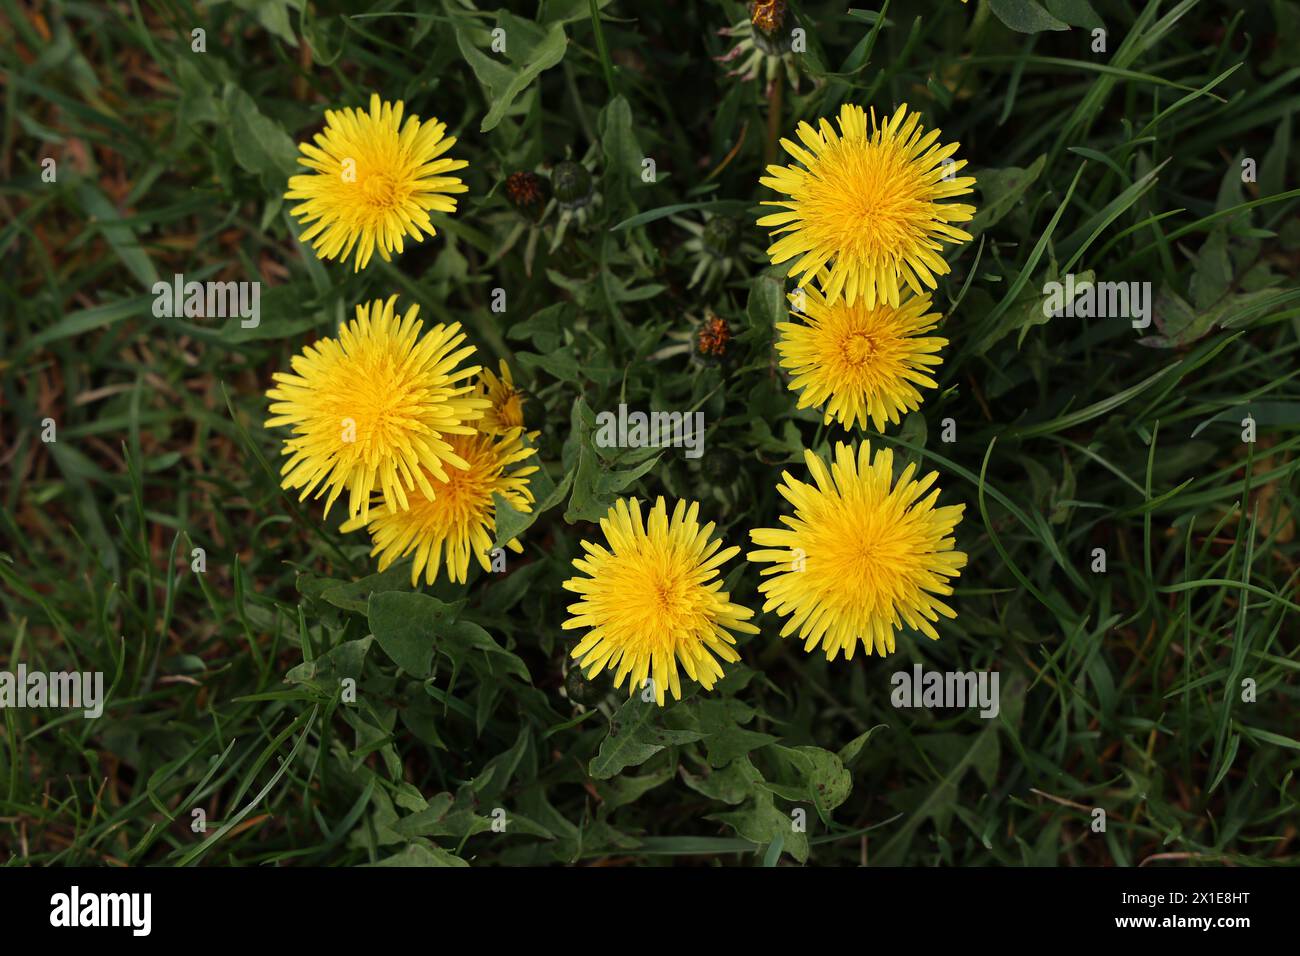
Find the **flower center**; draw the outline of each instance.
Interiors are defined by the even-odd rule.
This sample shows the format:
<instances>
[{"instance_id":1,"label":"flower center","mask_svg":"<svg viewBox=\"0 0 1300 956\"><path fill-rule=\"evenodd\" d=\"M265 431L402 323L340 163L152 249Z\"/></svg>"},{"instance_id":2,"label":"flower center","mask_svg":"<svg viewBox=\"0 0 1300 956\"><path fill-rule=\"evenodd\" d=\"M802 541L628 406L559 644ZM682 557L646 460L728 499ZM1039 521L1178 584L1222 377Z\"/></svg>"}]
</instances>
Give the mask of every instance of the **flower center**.
<instances>
[{"instance_id":1,"label":"flower center","mask_svg":"<svg viewBox=\"0 0 1300 956\"><path fill-rule=\"evenodd\" d=\"M690 630L696 611L696 604L689 593L689 586L680 573L672 569L664 568L652 572L643 592L643 603L633 614L639 623L637 629L645 639L658 646L671 646L674 634L684 629Z\"/></svg>"},{"instance_id":2,"label":"flower center","mask_svg":"<svg viewBox=\"0 0 1300 956\"><path fill-rule=\"evenodd\" d=\"M665 578L661 578L655 581L651 589L652 596L661 614L669 615L673 614L678 610L679 600L678 589L675 583Z\"/></svg>"},{"instance_id":3,"label":"flower center","mask_svg":"<svg viewBox=\"0 0 1300 956\"><path fill-rule=\"evenodd\" d=\"M810 210L816 212L830 235L846 257L887 254L915 232L917 218L922 212L918 199L916 175L905 162L879 144L841 140L838 147L827 154L812 188Z\"/></svg>"},{"instance_id":4,"label":"flower center","mask_svg":"<svg viewBox=\"0 0 1300 956\"><path fill-rule=\"evenodd\" d=\"M362 194L366 203L375 207L390 208L396 204L397 192L395 181L386 174L379 173L368 176L362 184Z\"/></svg>"},{"instance_id":5,"label":"flower center","mask_svg":"<svg viewBox=\"0 0 1300 956\"><path fill-rule=\"evenodd\" d=\"M863 331L858 330L849 333L846 337L843 346L844 356L847 363L854 366L860 366L867 363L877 351L878 345L874 337Z\"/></svg>"},{"instance_id":6,"label":"flower center","mask_svg":"<svg viewBox=\"0 0 1300 956\"><path fill-rule=\"evenodd\" d=\"M524 423L522 405L518 392L512 390L504 395L499 402L496 411L502 427L508 428L521 427Z\"/></svg>"}]
</instances>

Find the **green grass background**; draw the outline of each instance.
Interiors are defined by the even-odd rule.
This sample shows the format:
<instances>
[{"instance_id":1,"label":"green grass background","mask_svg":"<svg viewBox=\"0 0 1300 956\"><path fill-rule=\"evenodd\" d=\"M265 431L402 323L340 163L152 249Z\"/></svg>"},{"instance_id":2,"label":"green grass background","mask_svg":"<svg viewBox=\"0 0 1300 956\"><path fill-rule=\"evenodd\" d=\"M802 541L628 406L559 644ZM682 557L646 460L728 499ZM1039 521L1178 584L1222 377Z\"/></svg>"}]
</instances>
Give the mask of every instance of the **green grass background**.
<instances>
[{"instance_id":1,"label":"green grass background","mask_svg":"<svg viewBox=\"0 0 1300 956\"><path fill-rule=\"evenodd\" d=\"M0 332L4 667L103 670L113 690L103 718L11 708L0 713L0 860L7 864L694 864L1135 865L1142 862L1284 864L1297 861L1300 672L1297 513L1300 200L1293 120L1300 103L1300 4L1080 0L798 5L800 90L727 77L719 29L746 19L741 3L560 0L481 10L459 0L1 3L4 119L0 137ZM796 408L772 354L786 283L763 259L757 181L774 138L845 103L920 108L972 164L979 215L935 296L949 342L937 392L877 441L941 473L942 501L967 504L957 543L970 555L939 642L903 632L895 656L829 664L782 639L770 614L720 688L659 711L568 672L563 581L591 523L617 494L695 498L731 545L784 512L774 487L782 469L845 435ZM507 357L528 394L527 425L539 430L543 503L507 573L410 595L404 565L376 579L365 541L277 490L278 437L262 430L270 374L368 298L396 293L430 321L462 321L487 362ZM320 127L324 109L366 104L372 90L451 125L470 191L437 237L358 275L299 246L280 197L299 142ZM504 177L568 159L591 163L602 202L551 251L554 217L536 235L504 196ZM590 414L618 405L703 410L709 426L704 458L594 448ZM1154 285L1158 325L1140 334L1122 320L1042 317L1043 282L1067 272ZM188 279L261 280L262 323L153 317L150 285L179 271ZM891 708L889 675L912 668L999 671L1002 714ZM686 227L734 216L744 242L725 281L701 289ZM725 359L651 358L711 313L727 320L734 336ZM727 566L733 599L758 607L756 567ZM206 574L189 570L193 547L206 549ZM505 29L506 55L490 51L492 28ZM44 418L57 421L57 443L39 440ZM43 158L57 160L57 182L41 181ZM357 702L341 701L342 679L357 681ZM1097 21L1106 28L1106 53L1092 52Z\"/></svg>"}]
</instances>

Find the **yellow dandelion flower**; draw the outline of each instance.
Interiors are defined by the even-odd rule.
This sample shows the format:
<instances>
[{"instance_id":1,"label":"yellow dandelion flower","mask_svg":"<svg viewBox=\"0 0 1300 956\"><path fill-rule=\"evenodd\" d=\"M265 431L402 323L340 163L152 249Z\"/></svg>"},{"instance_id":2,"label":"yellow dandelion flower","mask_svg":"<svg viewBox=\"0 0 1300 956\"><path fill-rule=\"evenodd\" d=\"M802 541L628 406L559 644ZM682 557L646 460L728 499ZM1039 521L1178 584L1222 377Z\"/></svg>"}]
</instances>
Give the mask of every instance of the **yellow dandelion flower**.
<instances>
[{"instance_id":1,"label":"yellow dandelion flower","mask_svg":"<svg viewBox=\"0 0 1300 956\"><path fill-rule=\"evenodd\" d=\"M412 586L417 585L422 571L428 584L434 584L445 555L448 576L452 582L465 583L472 554L485 571L491 571L489 559L496 530L494 493L502 497L516 510L529 513L534 499L527 477L538 471L537 466L513 467L536 453L535 449L522 445L522 429L514 428L499 437L478 433L451 437L452 450L467 464L464 470L450 471L444 481L426 473L437 494L427 496L421 488L412 492L407 510L379 514L368 522L362 517L352 518L340 527L346 533L368 525L373 544L372 556L379 555L379 571L385 571L393 562L414 552L411 574ZM522 552L522 546L516 538L506 544L514 552Z\"/></svg>"},{"instance_id":2,"label":"yellow dandelion flower","mask_svg":"<svg viewBox=\"0 0 1300 956\"><path fill-rule=\"evenodd\" d=\"M941 130L923 131L918 113L908 113L906 103L880 126L872 110L870 131L866 113L856 105L844 104L838 116L839 135L824 117L816 129L805 121L796 129L803 146L782 138L782 146L801 165L769 166L760 182L789 198L762 203L785 210L759 218L758 225L770 227L777 238L767 251L774 265L792 260L788 272L805 284L827 268L823 293L830 304L843 294L851 305L861 297L870 308L880 300L898 307L902 283L918 294L937 285L935 276L948 273L949 267L939 254L944 243L966 242L972 236L952 224L971 220L974 206L939 201L970 193L975 178L952 175L966 165L964 160L944 165L960 144L938 145Z\"/></svg>"},{"instance_id":3,"label":"yellow dandelion flower","mask_svg":"<svg viewBox=\"0 0 1300 956\"><path fill-rule=\"evenodd\" d=\"M499 434L524 425L523 407L524 403L523 391L514 386L511 370L505 360L499 362L500 374L499 378L489 369L484 367L480 374L477 394L489 400L490 406L477 426L480 431L492 434Z\"/></svg>"},{"instance_id":4,"label":"yellow dandelion flower","mask_svg":"<svg viewBox=\"0 0 1300 956\"><path fill-rule=\"evenodd\" d=\"M909 464L894 482L892 450L884 449L872 456L868 441L856 448L839 442L830 467L815 453L805 450L805 460L816 486L799 481L786 472L777 490L794 506L794 517L783 517L784 529L751 529L752 542L764 549L747 553L747 561L768 563L760 589L767 597L763 608L788 617L781 631L782 638L797 630L808 652L821 645L829 661L841 651L851 660L859 640L869 656L874 651L882 656L895 650L895 632L903 622L934 640L939 637L931 622L957 614L939 598L954 593L950 581L966 563L966 554L954 550L953 532L965 505L935 507L939 488L922 497L937 477L936 471L914 481L915 465Z\"/></svg>"},{"instance_id":5,"label":"yellow dandelion flower","mask_svg":"<svg viewBox=\"0 0 1300 956\"><path fill-rule=\"evenodd\" d=\"M946 338L923 335L935 328L941 316L930 312L931 298L904 293L897 308L881 302L869 308L862 299L850 305L843 297L830 306L816 289L811 286L790 296L792 303L803 308L802 322L778 322L780 364L792 373L789 389L800 393L798 408L823 407L825 424L835 420L845 427L866 427L869 418L876 431L882 430L886 422L898 424L901 414L918 408L923 398L917 387L937 388L929 373L943 361L936 353L947 344Z\"/></svg>"},{"instance_id":6,"label":"yellow dandelion flower","mask_svg":"<svg viewBox=\"0 0 1300 956\"><path fill-rule=\"evenodd\" d=\"M293 436L285 440L283 454L290 456L281 469L284 489L302 488L301 501L315 489L317 497L328 492L325 514L342 492L348 490L348 517L369 516L371 492L377 490L390 511L408 507L406 491L417 488L428 497L435 496L433 481L447 481L446 465L460 470L470 467L447 440L447 436L474 434L475 429L466 423L480 418L488 402L470 396L474 383L457 384L479 372L478 366L458 368L459 362L475 353L472 345L460 347L465 338L458 323L434 326L422 337L417 305L398 318L392 297L356 307L356 319L340 326L338 338L322 338L291 360L292 373L274 373L275 386L266 393L272 401L266 427L292 426Z\"/></svg>"},{"instance_id":7,"label":"yellow dandelion flower","mask_svg":"<svg viewBox=\"0 0 1300 956\"><path fill-rule=\"evenodd\" d=\"M412 115L402 126L403 102L382 102L378 94L372 94L368 113L360 109L326 110L326 129L314 136L315 144L301 143L299 163L314 172L290 177L285 199L304 201L290 210L307 227L300 239L311 242L317 256L322 259L347 258L355 248L354 272L366 266L376 248L384 261L403 251L404 236L415 242L437 235L428 211L454 213L458 201L449 195L468 191L459 177L447 175L468 165L466 161L440 157L455 145L455 137L445 137L446 125L436 119L423 123Z\"/></svg>"},{"instance_id":8,"label":"yellow dandelion flower","mask_svg":"<svg viewBox=\"0 0 1300 956\"><path fill-rule=\"evenodd\" d=\"M746 622L754 611L730 602L730 595L720 590L719 566L739 553L737 546L719 550L722 541L711 537L716 524L698 525L699 503L678 501L669 520L664 498L660 497L643 524L640 501L620 498L599 523L609 548L582 540L585 557L573 559L574 568L588 576L566 580L563 585L583 598L567 608L574 616L562 623L565 629L591 628L571 653L590 679L607 667L616 668L615 688L630 675L629 696L650 677L658 705L662 706L669 689L676 700L681 698L678 662L690 677L709 690L723 673L718 659L730 662L739 660L730 631L757 633L757 628Z\"/></svg>"}]
</instances>

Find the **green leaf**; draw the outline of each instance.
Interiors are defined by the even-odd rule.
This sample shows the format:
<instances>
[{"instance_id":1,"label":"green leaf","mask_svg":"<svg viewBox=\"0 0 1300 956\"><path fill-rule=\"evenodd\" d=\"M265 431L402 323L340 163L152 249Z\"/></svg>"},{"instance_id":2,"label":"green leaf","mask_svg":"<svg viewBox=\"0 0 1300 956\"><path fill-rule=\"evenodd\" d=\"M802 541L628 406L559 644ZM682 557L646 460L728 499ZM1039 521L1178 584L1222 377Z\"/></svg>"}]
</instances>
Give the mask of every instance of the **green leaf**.
<instances>
[{"instance_id":1,"label":"green leaf","mask_svg":"<svg viewBox=\"0 0 1300 956\"><path fill-rule=\"evenodd\" d=\"M614 205L621 205L629 201L630 188L641 184L641 166L644 155L635 135L631 109L626 99L620 95L614 99L601 111L598 121L599 133L605 160L605 171L602 181L607 199Z\"/></svg>"},{"instance_id":2,"label":"green leaf","mask_svg":"<svg viewBox=\"0 0 1300 956\"><path fill-rule=\"evenodd\" d=\"M753 204L744 200L724 199L672 204L643 212L617 223L610 231L621 231L643 225L687 211L708 211L723 214L741 214L750 208Z\"/></svg>"},{"instance_id":3,"label":"green leaf","mask_svg":"<svg viewBox=\"0 0 1300 956\"><path fill-rule=\"evenodd\" d=\"M285 676L285 680L292 683L300 683L327 693L333 690L339 681L345 678L357 680L361 677L366 654L374 641L373 635L359 639L344 642L322 655L310 661L306 661L290 669Z\"/></svg>"},{"instance_id":4,"label":"green leaf","mask_svg":"<svg viewBox=\"0 0 1300 956\"><path fill-rule=\"evenodd\" d=\"M223 89L223 105L231 147L236 160L245 170L259 176L267 187L275 190L276 198L282 192L288 177L297 170L298 150L293 140L280 125L263 114L252 97L236 85L228 82Z\"/></svg>"},{"instance_id":5,"label":"green leaf","mask_svg":"<svg viewBox=\"0 0 1300 956\"><path fill-rule=\"evenodd\" d=\"M608 780L604 780L596 782L596 788L603 802L602 808L605 812L609 812L621 806L632 803L651 790L673 778L673 766L665 766L659 770L639 776L616 776Z\"/></svg>"},{"instance_id":6,"label":"green leaf","mask_svg":"<svg viewBox=\"0 0 1300 956\"><path fill-rule=\"evenodd\" d=\"M779 858L784 845L784 832L778 831L772 842L768 847L764 855L763 866L768 868L777 866L779 862Z\"/></svg>"},{"instance_id":7,"label":"green leaf","mask_svg":"<svg viewBox=\"0 0 1300 956\"><path fill-rule=\"evenodd\" d=\"M371 593L368 606L368 624L380 646L393 662L410 675L422 679L430 676L436 636L454 616L455 608L427 595L411 592L388 591Z\"/></svg>"},{"instance_id":8,"label":"green leaf","mask_svg":"<svg viewBox=\"0 0 1300 956\"><path fill-rule=\"evenodd\" d=\"M1031 328L1047 324L1055 318L1046 307L1046 300L1039 286L1031 284L1025 287L1013 306L1005 312L1000 323L995 327L994 331L1019 327L1018 349ZM1095 286L1096 276L1092 269L1075 276L1075 289L1077 294L1087 286ZM1046 276L1044 281L1059 279L1054 270ZM991 344L990 340L985 339L986 343Z\"/></svg>"},{"instance_id":9,"label":"green leaf","mask_svg":"<svg viewBox=\"0 0 1300 956\"><path fill-rule=\"evenodd\" d=\"M1262 196L1276 195L1283 192L1290 148L1293 140L1292 133L1292 112L1287 112L1277 126L1272 144L1260 163L1258 171L1259 193Z\"/></svg>"},{"instance_id":10,"label":"green leaf","mask_svg":"<svg viewBox=\"0 0 1300 956\"><path fill-rule=\"evenodd\" d=\"M410 571L406 564L402 564L352 582L335 583L321 588L319 597L338 608L363 614L368 612L370 594L377 592L403 590L409 587Z\"/></svg>"},{"instance_id":11,"label":"green leaf","mask_svg":"<svg viewBox=\"0 0 1300 956\"><path fill-rule=\"evenodd\" d=\"M991 755L996 761L998 722L991 721L974 738L962 737L960 742L965 752L946 766L950 769L932 786L919 787L906 794L900 794L900 803L909 809L907 818L876 856L876 862L882 865L897 865L903 858L916 830L925 820L933 818L940 822L949 815L958 797L958 785L969 769L980 766L982 775L986 773Z\"/></svg>"},{"instance_id":12,"label":"green leaf","mask_svg":"<svg viewBox=\"0 0 1300 956\"><path fill-rule=\"evenodd\" d=\"M571 326L574 320L574 308L571 302L564 301L548 306L537 311L527 319L511 326L507 333L508 338L518 340L529 339L536 347L544 352L550 352L559 348L565 330Z\"/></svg>"},{"instance_id":13,"label":"green leaf","mask_svg":"<svg viewBox=\"0 0 1300 956\"><path fill-rule=\"evenodd\" d=\"M492 820L488 817L478 815L467 809L451 809L440 802L426 809L403 818L392 825L393 831L406 838L434 836L444 836L462 839L492 829ZM441 797L450 796L442 793Z\"/></svg>"},{"instance_id":14,"label":"green leaf","mask_svg":"<svg viewBox=\"0 0 1300 956\"><path fill-rule=\"evenodd\" d=\"M800 862L806 862L809 852L808 834L796 830L793 813L787 813L776 807L770 794L758 793L750 804L739 810L715 815L708 818L722 822L733 828L740 837L763 847L780 840L783 849Z\"/></svg>"},{"instance_id":15,"label":"green leaf","mask_svg":"<svg viewBox=\"0 0 1300 956\"><path fill-rule=\"evenodd\" d=\"M552 0L543 5L543 21L547 23L568 23L589 18L591 14L591 0ZM598 0L597 8L602 9L614 0Z\"/></svg>"},{"instance_id":16,"label":"green leaf","mask_svg":"<svg viewBox=\"0 0 1300 956\"><path fill-rule=\"evenodd\" d=\"M301 14L306 0L234 0L234 6L256 14L257 18L266 30L292 46L297 46L297 41L291 27L289 12L293 10Z\"/></svg>"},{"instance_id":17,"label":"green leaf","mask_svg":"<svg viewBox=\"0 0 1300 956\"><path fill-rule=\"evenodd\" d=\"M989 229L1007 215L1024 196L1032 184L1037 180L1046 164L1046 155L1042 154L1027 168L1011 167L982 169L978 172L976 187L983 199L977 212L966 229L974 238Z\"/></svg>"},{"instance_id":18,"label":"green leaf","mask_svg":"<svg viewBox=\"0 0 1300 956\"><path fill-rule=\"evenodd\" d=\"M778 738L768 734L744 729L742 725L752 720L755 715L753 708L739 700L732 698L708 698L691 701L677 710L688 720L690 729L699 730L703 736L710 766L719 768L729 764L737 758L775 742Z\"/></svg>"},{"instance_id":19,"label":"green leaf","mask_svg":"<svg viewBox=\"0 0 1300 956\"><path fill-rule=\"evenodd\" d=\"M1051 14L1070 25L1085 28L1091 30L1104 27L1104 22L1092 7L1088 0L1045 0L1045 6Z\"/></svg>"},{"instance_id":20,"label":"green leaf","mask_svg":"<svg viewBox=\"0 0 1300 956\"><path fill-rule=\"evenodd\" d=\"M518 537L531 527L542 514L559 504L569 492L574 473L567 473L543 500L534 504L530 512L521 512L515 509L503 498L498 494L493 494L496 518L494 544L499 548Z\"/></svg>"},{"instance_id":21,"label":"green leaf","mask_svg":"<svg viewBox=\"0 0 1300 956\"><path fill-rule=\"evenodd\" d=\"M732 805L738 805L754 796L764 779L747 756L741 756L726 766L698 776L684 771L683 779L687 786L705 796Z\"/></svg>"},{"instance_id":22,"label":"green leaf","mask_svg":"<svg viewBox=\"0 0 1300 956\"><path fill-rule=\"evenodd\" d=\"M580 385L585 381L584 367L570 351L558 350L544 354L537 354L529 352L520 352L515 356L521 366L528 369L540 369L560 381Z\"/></svg>"},{"instance_id":23,"label":"green leaf","mask_svg":"<svg viewBox=\"0 0 1300 956\"><path fill-rule=\"evenodd\" d=\"M488 132L499 124L514 101L542 72L558 64L566 53L567 41L562 23L553 23L542 34L540 26L503 12L497 22L505 32L507 64L495 59L477 46L470 35L473 28L458 18L454 23L457 43L462 55L483 87L490 103L489 109L480 126L480 132Z\"/></svg>"},{"instance_id":24,"label":"green leaf","mask_svg":"<svg viewBox=\"0 0 1300 956\"><path fill-rule=\"evenodd\" d=\"M470 621L462 620L443 626L438 635L437 650L450 658L457 669L466 663L481 676L503 677L509 675L517 676L526 682L532 681L527 667L519 657L501 646L484 628Z\"/></svg>"},{"instance_id":25,"label":"green leaf","mask_svg":"<svg viewBox=\"0 0 1300 956\"><path fill-rule=\"evenodd\" d=\"M109 246L138 283L149 289L160 280L156 268L139 242L132 226L122 221L123 217L102 192L89 182L80 182L77 187L77 195L84 213L90 224L97 228ZM87 315L96 311L92 309L80 314Z\"/></svg>"},{"instance_id":26,"label":"green leaf","mask_svg":"<svg viewBox=\"0 0 1300 956\"><path fill-rule=\"evenodd\" d=\"M788 321L791 316L784 283L769 274L757 278L751 283L746 308L746 313L750 321L751 326L770 334L778 322Z\"/></svg>"},{"instance_id":27,"label":"green leaf","mask_svg":"<svg viewBox=\"0 0 1300 956\"><path fill-rule=\"evenodd\" d=\"M1053 16L1039 4L1031 0L989 0L989 7L1002 23L1009 28L1018 32L1027 33L1068 30L1070 25Z\"/></svg>"},{"instance_id":28,"label":"green leaf","mask_svg":"<svg viewBox=\"0 0 1300 956\"><path fill-rule=\"evenodd\" d=\"M857 737L840 749L838 755L844 766L851 766L864 746L877 731L888 726L884 724L878 724Z\"/></svg>"},{"instance_id":29,"label":"green leaf","mask_svg":"<svg viewBox=\"0 0 1300 956\"><path fill-rule=\"evenodd\" d=\"M573 473L572 492L564 517L571 524L581 521L598 521L605 516L617 497L638 479L654 468L663 453L649 449L635 449L631 450L605 449L597 450L593 440L595 416L581 397L575 402L571 419L574 439L578 447L578 461ZM627 468L615 468L601 460L601 451L618 456L619 460L630 462ZM639 455L647 455L644 460L636 461Z\"/></svg>"},{"instance_id":30,"label":"green leaf","mask_svg":"<svg viewBox=\"0 0 1300 956\"><path fill-rule=\"evenodd\" d=\"M589 774L596 779L608 779L630 766L638 766L666 747L698 741L703 736L699 732L687 730L670 730L662 726L659 713L660 709L653 699L646 702L639 691L631 696L610 720L609 732L589 765Z\"/></svg>"},{"instance_id":31,"label":"green leaf","mask_svg":"<svg viewBox=\"0 0 1300 956\"><path fill-rule=\"evenodd\" d=\"M386 825L408 838L429 835L435 832L434 823L443 819L451 810L454 803L454 797L451 793L442 792L435 795L421 806L412 806L411 801L400 794L393 800L396 804L408 809L413 809L414 813L395 821L386 821Z\"/></svg>"},{"instance_id":32,"label":"green leaf","mask_svg":"<svg viewBox=\"0 0 1300 956\"><path fill-rule=\"evenodd\" d=\"M814 805L823 819L827 821L829 812L844 803L852 789L852 777L837 754L814 746L802 746L794 748L778 746L776 750L795 770L804 793L803 797Z\"/></svg>"},{"instance_id":33,"label":"green leaf","mask_svg":"<svg viewBox=\"0 0 1300 956\"><path fill-rule=\"evenodd\" d=\"M412 843L399 852L375 863L366 865L378 867L469 867L466 861L435 845L419 843Z\"/></svg>"},{"instance_id":34,"label":"green leaf","mask_svg":"<svg viewBox=\"0 0 1300 956\"><path fill-rule=\"evenodd\" d=\"M1254 401L1228 408L1198 423L1190 433L1192 437L1199 435L1205 428L1217 422L1229 423L1235 431L1241 427L1240 423L1246 415L1250 415L1260 428L1283 427L1293 429L1300 425L1300 402Z\"/></svg>"},{"instance_id":35,"label":"green leaf","mask_svg":"<svg viewBox=\"0 0 1300 956\"><path fill-rule=\"evenodd\" d=\"M1161 348L1173 348L1187 346L1199 340L1217 328L1235 328L1245 326L1300 299L1300 291L1266 289L1253 292L1227 294L1208 308L1198 310L1168 287L1162 287L1155 299L1152 310L1154 324L1159 331L1158 335L1147 336L1140 340L1143 345Z\"/></svg>"}]
</instances>

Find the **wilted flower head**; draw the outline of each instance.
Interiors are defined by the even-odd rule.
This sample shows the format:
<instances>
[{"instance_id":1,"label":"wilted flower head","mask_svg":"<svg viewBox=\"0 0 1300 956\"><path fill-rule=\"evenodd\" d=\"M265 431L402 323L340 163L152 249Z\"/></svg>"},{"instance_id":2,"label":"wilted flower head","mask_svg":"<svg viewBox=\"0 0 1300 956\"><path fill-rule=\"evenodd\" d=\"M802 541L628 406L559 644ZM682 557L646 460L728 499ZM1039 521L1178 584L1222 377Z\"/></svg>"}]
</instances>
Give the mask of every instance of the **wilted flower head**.
<instances>
[{"instance_id":1,"label":"wilted flower head","mask_svg":"<svg viewBox=\"0 0 1300 956\"><path fill-rule=\"evenodd\" d=\"M697 338L697 349L703 355L710 356L715 358L724 356L731 338L731 330L725 319L710 313L700 327Z\"/></svg>"},{"instance_id":2,"label":"wilted flower head","mask_svg":"<svg viewBox=\"0 0 1300 956\"><path fill-rule=\"evenodd\" d=\"M535 173L528 171L520 171L511 174L506 180L505 188L508 199L517 210L534 219L539 218L545 209L548 198L548 190L545 181Z\"/></svg>"},{"instance_id":3,"label":"wilted flower head","mask_svg":"<svg viewBox=\"0 0 1300 956\"><path fill-rule=\"evenodd\" d=\"M750 19L753 26L767 34L772 34L784 25L787 9L785 0L756 0L751 5Z\"/></svg>"},{"instance_id":4,"label":"wilted flower head","mask_svg":"<svg viewBox=\"0 0 1300 956\"><path fill-rule=\"evenodd\" d=\"M799 76L795 54L794 34L787 22L788 7L784 0L757 0L749 6L749 17L719 31L720 35L732 38L737 41L733 48L714 60L724 64L739 64L728 71L728 75L748 81L761 77L767 88L780 81L782 73L792 87L797 90L799 86Z\"/></svg>"}]
</instances>

